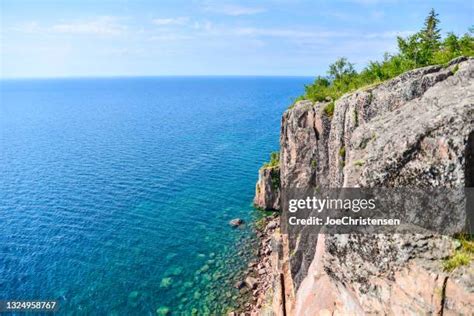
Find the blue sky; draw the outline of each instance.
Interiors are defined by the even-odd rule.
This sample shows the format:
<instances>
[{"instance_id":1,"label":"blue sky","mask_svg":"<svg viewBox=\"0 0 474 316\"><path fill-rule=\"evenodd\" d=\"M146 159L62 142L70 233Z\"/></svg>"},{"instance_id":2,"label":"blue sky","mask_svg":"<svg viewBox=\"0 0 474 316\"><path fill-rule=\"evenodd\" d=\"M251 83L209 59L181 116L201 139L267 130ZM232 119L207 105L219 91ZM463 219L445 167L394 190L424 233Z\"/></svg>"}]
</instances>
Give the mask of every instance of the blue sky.
<instances>
[{"instance_id":1,"label":"blue sky","mask_svg":"<svg viewBox=\"0 0 474 316\"><path fill-rule=\"evenodd\" d=\"M1 42L0 69L2 78L23 77L190 75L311 75L324 74L328 65L340 56L348 57L359 69L369 60L380 59L384 52L396 51L396 34L405 36L420 28L427 13L433 6L440 14L442 30L463 34L473 23L474 1L420 1L384 0L308 1L289 0L239 1L190 0L156 1L125 0L107 1L82 1L0 0L1 18L0 38Z\"/></svg>"}]
</instances>

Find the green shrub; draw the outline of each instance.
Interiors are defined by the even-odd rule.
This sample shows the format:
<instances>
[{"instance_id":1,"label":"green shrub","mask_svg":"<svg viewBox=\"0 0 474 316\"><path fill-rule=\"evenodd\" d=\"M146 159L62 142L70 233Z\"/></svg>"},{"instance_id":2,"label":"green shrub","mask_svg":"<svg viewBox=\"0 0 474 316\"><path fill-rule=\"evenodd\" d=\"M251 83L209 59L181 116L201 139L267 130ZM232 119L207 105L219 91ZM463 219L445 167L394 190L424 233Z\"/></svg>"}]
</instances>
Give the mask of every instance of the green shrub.
<instances>
[{"instance_id":1,"label":"green shrub","mask_svg":"<svg viewBox=\"0 0 474 316\"><path fill-rule=\"evenodd\" d=\"M335 107L335 102L333 101L329 103L325 106L324 111L324 112L327 116L332 117L334 113Z\"/></svg>"},{"instance_id":2,"label":"green shrub","mask_svg":"<svg viewBox=\"0 0 474 316\"><path fill-rule=\"evenodd\" d=\"M471 257L469 254L462 252L456 252L453 256L443 262L443 268L447 271L452 271L457 268L463 265L468 265L471 261Z\"/></svg>"},{"instance_id":3,"label":"green shrub","mask_svg":"<svg viewBox=\"0 0 474 316\"><path fill-rule=\"evenodd\" d=\"M305 92L302 98L316 102L331 100L336 100L344 94L351 91L388 80L414 68L437 64L446 64L455 57L464 56L474 56L474 27L469 28L469 32L460 37L450 32L443 40L441 37L438 14L432 9L428 15L422 28L419 32L405 38L397 37L398 53L393 55L386 53L381 61L372 61L363 69L359 72L355 71L354 65L345 58L340 58L330 65L326 76L317 76L313 84L305 86ZM334 108L334 104L330 104L325 111L331 118Z\"/></svg>"},{"instance_id":4,"label":"green shrub","mask_svg":"<svg viewBox=\"0 0 474 316\"><path fill-rule=\"evenodd\" d=\"M269 162L265 162L263 165L264 168L269 168L278 167L279 165L279 159L280 155L279 152L272 152L270 155L270 160Z\"/></svg>"},{"instance_id":5,"label":"green shrub","mask_svg":"<svg viewBox=\"0 0 474 316\"><path fill-rule=\"evenodd\" d=\"M272 186L274 189L279 189L280 187L280 174L279 170L272 169L270 174L271 178Z\"/></svg>"},{"instance_id":6,"label":"green shrub","mask_svg":"<svg viewBox=\"0 0 474 316\"><path fill-rule=\"evenodd\" d=\"M456 241L458 242L459 246L456 250L453 255L446 259L443 263L443 267L445 271L452 271L461 266L470 264L474 257L474 240L472 235L464 234L460 234L455 237Z\"/></svg>"}]
</instances>

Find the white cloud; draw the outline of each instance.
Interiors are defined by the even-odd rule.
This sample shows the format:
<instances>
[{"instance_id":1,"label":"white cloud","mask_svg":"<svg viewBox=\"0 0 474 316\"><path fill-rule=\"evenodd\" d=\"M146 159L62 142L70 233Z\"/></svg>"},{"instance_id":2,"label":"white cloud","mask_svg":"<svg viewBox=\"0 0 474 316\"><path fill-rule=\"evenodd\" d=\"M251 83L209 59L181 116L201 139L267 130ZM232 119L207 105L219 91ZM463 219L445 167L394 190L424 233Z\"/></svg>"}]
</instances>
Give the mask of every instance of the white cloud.
<instances>
[{"instance_id":1,"label":"white cloud","mask_svg":"<svg viewBox=\"0 0 474 316\"><path fill-rule=\"evenodd\" d=\"M31 22L27 22L20 24L19 24L11 28L12 32L13 31L24 33L28 33L31 34L40 32L41 30L41 28L39 24L35 21L29 21Z\"/></svg>"},{"instance_id":2,"label":"white cloud","mask_svg":"<svg viewBox=\"0 0 474 316\"><path fill-rule=\"evenodd\" d=\"M114 17L104 16L105 17L100 17L94 20L85 21L67 22L56 24L50 27L50 31L58 33L75 34L84 34L107 35L118 35L122 33L126 30L125 26L119 23L119 19Z\"/></svg>"},{"instance_id":3,"label":"white cloud","mask_svg":"<svg viewBox=\"0 0 474 316\"><path fill-rule=\"evenodd\" d=\"M211 31L213 28L213 24L209 21L205 20L207 21L198 21L194 22L193 27L194 29L198 30Z\"/></svg>"},{"instance_id":4,"label":"white cloud","mask_svg":"<svg viewBox=\"0 0 474 316\"><path fill-rule=\"evenodd\" d=\"M29 34L83 34L90 35L113 36L121 34L127 30L127 26L120 23L121 18L107 16L103 16L92 20L63 21L50 25L41 25L35 21L26 22L18 24L10 28L11 31Z\"/></svg>"},{"instance_id":5,"label":"white cloud","mask_svg":"<svg viewBox=\"0 0 474 316\"><path fill-rule=\"evenodd\" d=\"M230 4L223 4L213 3L211 4L207 4L204 8L205 11L215 13L232 16L253 15L267 11L261 7L253 7L245 6Z\"/></svg>"},{"instance_id":6,"label":"white cloud","mask_svg":"<svg viewBox=\"0 0 474 316\"><path fill-rule=\"evenodd\" d=\"M387 32L372 33L366 34L365 33L364 38L371 39L389 39L397 37L397 36L406 37L415 33L415 31L385 31Z\"/></svg>"},{"instance_id":7,"label":"white cloud","mask_svg":"<svg viewBox=\"0 0 474 316\"><path fill-rule=\"evenodd\" d=\"M319 31L315 32L296 30L283 29L273 28L247 28L239 28L234 30L235 35L254 36L282 37L295 38L321 38L340 37L347 36L350 34L346 32L324 31Z\"/></svg>"},{"instance_id":8,"label":"white cloud","mask_svg":"<svg viewBox=\"0 0 474 316\"><path fill-rule=\"evenodd\" d=\"M360 5L374 5L382 1L376 0L351 0L348 2L352 2Z\"/></svg>"},{"instance_id":9,"label":"white cloud","mask_svg":"<svg viewBox=\"0 0 474 316\"><path fill-rule=\"evenodd\" d=\"M189 22L189 18L185 17L177 17L175 18L160 18L154 19L153 18L152 23L159 26L180 25L183 25Z\"/></svg>"},{"instance_id":10,"label":"white cloud","mask_svg":"<svg viewBox=\"0 0 474 316\"><path fill-rule=\"evenodd\" d=\"M176 41L187 40L194 39L192 38L194 37L185 35L177 34L157 34L159 35L154 35L148 38L149 41Z\"/></svg>"},{"instance_id":11,"label":"white cloud","mask_svg":"<svg viewBox=\"0 0 474 316\"><path fill-rule=\"evenodd\" d=\"M294 29L266 28L244 27L230 30L228 33L235 35L242 36L265 37L276 37L294 39L302 39L306 40L317 39L346 38L344 39L392 39L398 36L406 37L416 32L408 30L404 31L391 31L377 32L361 34L361 33L348 30L333 31L327 30L309 31Z\"/></svg>"}]
</instances>

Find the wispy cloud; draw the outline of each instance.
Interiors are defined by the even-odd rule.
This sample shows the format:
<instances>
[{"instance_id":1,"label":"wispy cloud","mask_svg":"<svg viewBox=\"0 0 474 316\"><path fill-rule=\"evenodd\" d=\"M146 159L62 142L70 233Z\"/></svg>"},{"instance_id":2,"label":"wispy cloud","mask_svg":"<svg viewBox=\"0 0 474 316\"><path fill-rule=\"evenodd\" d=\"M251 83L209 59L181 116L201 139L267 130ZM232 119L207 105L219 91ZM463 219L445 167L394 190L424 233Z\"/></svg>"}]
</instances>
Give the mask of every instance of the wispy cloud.
<instances>
[{"instance_id":1,"label":"wispy cloud","mask_svg":"<svg viewBox=\"0 0 474 316\"><path fill-rule=\"evenodd\" d=\"M367 6L371 6L385 4L395 4L400 2L400 0L345 0L348 2L353 3L359 5Z\"/></svg>"},{"instance_id":2,"label":"wispy cloud","mask_svg":"<svg viewBox=\"0 0 474 316\"><path fill-rule=\"evenodd\" d=\"M343 32L335 31L320 31L316 32L297 30L284 29L274 28L256 28L249 27L245 28L238 28L233 31L237 35L253 36L272 37L278 37L301 38L320 38L339 37L348 36L350 33L342 31Z\"/></svg>"},{"instance_id":3,"label":"wispy cloud","mask_svg":"<svg viewBox=\"0 0 474 316\"><path fill-rule=\"evenodd\" d=\"M197 30L210 31L213 29L213 25L211 21L206 20L204 21L195 21L193 25L193 28Z\"/></svg>"},{"instance_id":4,"label":"wispy cloud","mask_svg":"<svg viewBox=\"0 0 474 316\"><path fill-rule=\"evenodd\" d=\"M363 37L367 39L389 39L397 37L397 36L406 37L415 33L415 31L384 31L386 32L369 33L364 35Z\"/></svg>"},{"instance_id":5,"label":"wispy cloud","mask_svg":"<svg viewBox=\"0 0 474 316\"><path fill-rule=\"evenodd\" d=\"M151 41L175 41L190 40L194 38L191 36L179 34L157 34L159 35L154 35L149 37L148 40Z\"/></svg>"},{"instance_id":6,"label":"wispy cloud","mask_svg":"<svg viewBox=\"0 0 474 316\"><path fill-rule=\"evenodd\" d=\"M48 26L42 25L34 21L27 22L18 24L10 29L14 31L23 33L36 34L40 33L43 34L68 34L99 35L103 36L118 35L126 31L127 27L120 23L121 18L107 16L104 16L91 20L62 21Z\"/></svg>"},{"instance_id":7,"label":"wispy cloud","mask_svg":"<svg viewBox=\"0 0 474 316\"><path fill-rule=\"evenodd\" d=\"M41 28L39 23L35 21L28 21L30 22L26 22L18 24L10 28L11 31L25 33L31 33L29 34L37 33L41 31Z\"/></svg>"},{"instance_id":8,"label":"wispy cloud","mask_svg":"<svg viewBox=\"0 0 474 316\"><path fill-rule=\"evenodd\" d=\"M176 17L172 18L157 18L152 20L152 23L155 25L161 26L178 25L183 25L188 23L189 22L189 18L187 17Z\"/></svg>"},{"instance_id":9,"label":"wispy cloud","mask_svg":"<svg viewBox=\"0 0 474 316\"><path fill-rule=\"evenodd\" d=\"M77 21L60 23L52 26L51 31L59 33L76 34L84 34L107 35L118 35L124 32L127 28L127 27L119 23L119 18L114 17L104 16L105 17L100 17L94 20L84 21Z\"/></svg>"},{"instance_id":10,"label":"wispy cloud","mask_svg":"<svg viewBox=\"0 0 474 316\"><path fill-rule=\"evenodd\" d=\"M263 7L254 7L231 4L213 3L209 3L204 6L204 11L232 16L252 15L261 13L266 11Z\"/></svg>"},{"instance_id":11,"label":"wispy cloud","mask_svg":"<svg viewBox=\"0 0 474 316\"><path fill-rule=\"evenodd\" d=\"M350 40L379 40L392 39L398 36L405 37L414 33L412 30L403 30L360 33L349 29L333 30L328 29L308 30L305 28L296 28L290 29L286 28L249 26L245 27L231 27L223 25L216 25L206 19L202 21L193 21L191 25L193 32L189 29L190 33L187 33L185 37L177 36L177 38L184 38L188 39L193 37L206 36L210 36L226 38L230 40L239 37L243 37L265 39L278 38L290 40L312 41L337 39ZM167 36L172 35L169 31L166 34ZM162 38L161 34L158 38Z\"/></svg>"}]
</instances>

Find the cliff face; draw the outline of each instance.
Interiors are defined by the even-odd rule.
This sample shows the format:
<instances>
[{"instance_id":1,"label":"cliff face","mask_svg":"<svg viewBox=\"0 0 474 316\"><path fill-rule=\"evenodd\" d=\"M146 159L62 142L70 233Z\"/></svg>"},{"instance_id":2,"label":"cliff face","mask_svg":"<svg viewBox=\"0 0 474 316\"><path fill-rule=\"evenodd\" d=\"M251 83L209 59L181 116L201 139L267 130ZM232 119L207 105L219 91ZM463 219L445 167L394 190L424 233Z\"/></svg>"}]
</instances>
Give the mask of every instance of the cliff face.
<instances>
[{"instance_id":1,"label":"cliff face","mask_svg":"<svg viewBox=\"0 0 474 316\"><path fill-rule=\"evenodd\" d=\"M314 103L310 101L301 101L283 114L280 141L280 190L283 201L289 194L289 188L324 187L395 187L399 186L450 187L472 186L474 182L474 59L460 58L451 62L447 67L433 66L410 71L390 81L346 95L336 101L333 117L329 117L324 110L328 103ZM440 236L408 235L315 235L302 230L297 240L286 240L287 251L279 251L279 266L287 266L287 271L279 269L286 291L286 297L273 298L285 302L286 315L353 314L379 313L388 314L415 314L438 313L470 314L474 308L474 264L463 266L450 273L442 271L442 260L448 257L458 245L450 238ZM271 198L264 205L275 203L275 199Z\"/></svg>"},{"instance_id":2,"label":"cliff face","mask_svg":"<svg viewBox=\"0 0 474 316\"><path fill-rule=\"evenodd\" d=\"M254 201L255 206L265 210L280 210L280 171L279 167L262 167L259 171L259 177L256 186L256 191Z\"/></svg>"}]
</instances>

